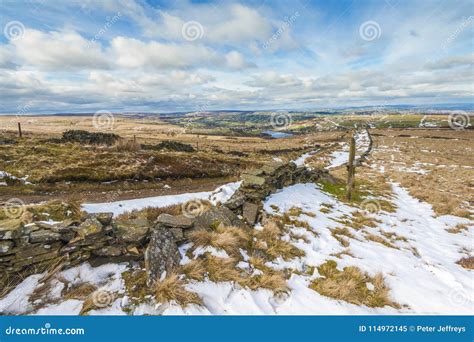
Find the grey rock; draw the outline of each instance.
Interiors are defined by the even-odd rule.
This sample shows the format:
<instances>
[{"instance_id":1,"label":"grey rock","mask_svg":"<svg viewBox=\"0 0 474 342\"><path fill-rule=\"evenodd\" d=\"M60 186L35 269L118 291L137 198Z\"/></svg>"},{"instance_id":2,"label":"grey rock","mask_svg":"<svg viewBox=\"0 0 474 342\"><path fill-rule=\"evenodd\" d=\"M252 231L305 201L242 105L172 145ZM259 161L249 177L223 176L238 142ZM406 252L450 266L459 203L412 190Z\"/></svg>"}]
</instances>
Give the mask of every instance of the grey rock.
<instances>
[{"instance_id":1,"label":"grey rock","mask_svg":"<svg viewBox=\"0 0 474 342\"><path fill-rule=\"evenodd\" d=\"M103 227L101 223L95 218L88 218L77 227L74 227L73 230L77 233L77 237L80 239L84 239L90 236L100 234L102 231Z\"/></svg>"},{"instance_id":2,"label":"grey rock","mask_svg":"<svg viewBox=\"0 0 474 342\"><path fill-rule=\"evenodd\" d=\"M90 214L90 216L96 218L101 224L105 226L109 225L112 221L113 215L113 213L109 212L105 212L101 213L98 213Z\"/></svg>"},{"instance_id":3,"label":"grey rock","mask_svg":"<svg viewBox=\"0 0 474 342\"><path fill-rule=\"evenodd\" d=\"M181 258L178 248L172 233L170 230L158 224L152 231L150 241L145 252L145 265L147 273L148 281L150 285L159 280L164 271L170 272L179 266Z\"/></svg>"},{"instance_id":4,"label":"grey rock","mask_svg":"<svg viewBox=\"0 0 474 342\"><path fill-rule=\"evenodd\" d=\"M170 227L189 228L193 225L193 220L183 215L174 216L169 214L164 213L159 216L157 220L157 223Z\"/></svg>"},{"instance_id":5,"label":"grey rock","mask_svg":"<svg viewBox=\"0 0 474 342\"><path fill-rule=\"evenodd\" d=\"M61 234L53 232L54 231L43 229L35 231L33 231L30 235L30 242L33 243L44 242L57 241L61 239Z\"/></svg>"},{"instance_id":6,"label":"grey rock","mask_svg":"<svg viewBox=\"0 0 474 342\"><path fill-rule=\"evenodd\" d=\"M203 213L195 218L194 222L194 226L193 230L206 230L217 227L219 224L223 224L225 226L231 226L235 224L239 224L239 220L236 214L228 208L224 206L219 207L213 207Z\"/></svg>"},{"instance_id":7,"label":"grey rock","mask_svg":"<svg viewBox=\"0 0 474 342\"><path fill-rule=\"evenodd\" d=\"M144 240L150 228L150 225L147 219L133 219L131 220L124 220L116 221L115 232L116 236L121 240L127 242L134 242L138 243Z\"/></svg>"},{"instance_id":8,"label":"grey rock","mask_svg":"<svg viewBox=\"0 0 474 342\"><path fill-rule=\"evenodd\" d=\"M257 204L249 202L245 202L243 206L242 216L243 216L246 221L250 224L254 224L256 222L259 210L259 206Z\"/></svg>"},{"instance_id":9,"label":"grey rock","mask_svg":"<svg viewBox=\"0 0 474 342\"><path fill-rule=\"evenodd\" d=\"M108 246L95 250L93 250L92 253L93 254L97 256L120 256L122 253L122 248L115 246Z\"/></svg>"},{"instance_id":10,"label":"grey rock","mask_svg":"<svg viewBox=\"0 0 474 342\"><path fill-rule=\"evenodd\" d=\"M179 242L184 240L184 236L183 229L181 228L167 228L170 230L174 237L177 242Z\"/></svg>"},{"instance_id":11,"label":"grey rock","mask_svg":"<svg viewBox=\"0 0 474 342\"><path fill-rule=\"evenodd\" d=\"M0 255L4 254L8 254L12 249L14 245L15 244L11 241L5 240L1 241L0 242Z\"/></svg>"},{"instance_id":12,"label":"grey rock","mask_svg":"<svg viewBox=\"0 0 474 342\"><path fill-rule=\"evenodd\" d=\"M261 186L264 184L265 184L266 179L263 177L257 176L250 174L243 174L241 178L242 178L243 181L245 186Z\"/></svg>"}]
</instances>

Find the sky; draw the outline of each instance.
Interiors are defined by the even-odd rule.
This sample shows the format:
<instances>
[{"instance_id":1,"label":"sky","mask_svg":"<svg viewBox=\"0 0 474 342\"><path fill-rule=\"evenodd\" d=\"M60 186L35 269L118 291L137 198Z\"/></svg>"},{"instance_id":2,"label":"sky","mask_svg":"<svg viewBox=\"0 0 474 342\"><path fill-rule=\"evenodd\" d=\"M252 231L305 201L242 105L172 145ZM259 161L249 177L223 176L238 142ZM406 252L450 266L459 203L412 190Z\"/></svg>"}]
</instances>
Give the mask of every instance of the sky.
<instances>
[{"instance_id":1,"label":"sky","mask_svg":"<svg viewBox=\"0 0 474 342\"><path fill-rule=\"evenodd\" d=\"M12 114L109 111L114 112L157 112L229 110L295 110L355 106L380 106L400 104L419 105L449 103L472 103L474 84L474 2L469 0L360 0L224 1L88 0L78 1L40 0L0 0L0 112Z\"/></svg>"}]
</instances>

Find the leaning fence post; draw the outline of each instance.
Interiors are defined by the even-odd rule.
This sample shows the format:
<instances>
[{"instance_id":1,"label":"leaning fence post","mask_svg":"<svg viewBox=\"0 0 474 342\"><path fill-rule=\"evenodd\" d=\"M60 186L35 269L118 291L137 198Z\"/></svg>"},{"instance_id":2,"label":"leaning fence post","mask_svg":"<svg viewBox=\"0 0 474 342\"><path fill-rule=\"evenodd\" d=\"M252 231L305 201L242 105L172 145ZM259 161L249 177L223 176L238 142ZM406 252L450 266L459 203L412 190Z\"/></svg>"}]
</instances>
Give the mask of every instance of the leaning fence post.
<instances>
[{"instance_id":1,"label":"leaning fence post","mask_svg":"<svg viewBox=\"0 0 474 342\"><path fill-rule=\"evenodd\" d=\"M352 192L354 188L354 183L355 167L354 163L355 155L355 141L354 137L351 137L350 142L350 148L349 159L347 167L348 173L347 184L346 195L348 200L352 200Z\"/></svg>"},{"instance_id":2,"label":"leaning fence post","mask_svg":"<svg viewBox=\"0 0 474 342\"><path fill-rule=\"evenodd\" d=\"M21 124L22 123L18 122L18 127L19 137L22 138L22 135Z\"/></svg>"}]
</instances>

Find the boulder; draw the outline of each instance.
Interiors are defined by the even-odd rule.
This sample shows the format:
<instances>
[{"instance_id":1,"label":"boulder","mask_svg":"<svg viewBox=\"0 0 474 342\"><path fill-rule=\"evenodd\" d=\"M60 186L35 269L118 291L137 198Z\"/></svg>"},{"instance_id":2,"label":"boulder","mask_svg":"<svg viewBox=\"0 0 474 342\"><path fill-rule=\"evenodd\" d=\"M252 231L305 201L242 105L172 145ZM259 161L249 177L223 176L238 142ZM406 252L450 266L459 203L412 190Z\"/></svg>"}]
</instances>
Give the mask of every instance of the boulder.
<instances>
[{"instance_id":1,"label":"boulder","mask_svg":"<svg viewBox=\"0 0 474 342\"><path fill-rule=\"evenodd\" d=\"M103 227L101 223L95 218L88 218L77 227L72 228L77 234L77 238L80 239L84 239L90 236L96 235L101 233Z\"/></svg>"},{"instance_id":2,"label":"boulder","mask_svg":"<svg viewBox=\"0 0 474 342\"><path fill-rule=\"evenodd\" d=\"M172 233L170 230L158 224L152 231L150 241L145 252L145 264L148 280L148 284L151 285L157 281L165 271L170 272L179 266L181 258L178 248Z\"/></svg>"},{"instance_id":3,"label":"boulder","mask_svg":"<svg viewBox=\"0 0 474 342\"><path fill-rule=\"evenodd\" d=\"M115 232L116 236L121 240L127 242L131 242L140 243L145 239L150 227L149 220L140 218L139 219L125 220L116 221Z\"/></svg>"},{"instance_id":4,"label":"boulder","mask_svg":"<svg viewBox=\"0 0 474 342\"><path fill-rule=\"evenodd\" d=\"M230 226L235 225L242 226L243 223L241 222L235 213L225 206L219 207L213 207L203 213L195 218L194 222L194 226L193 230L197 230L208 229L215 227L222 223L225 226Z\"/></svg>"},{"instance_id":5,"label":"boulder","mask_svg":"<svg viewBox=\"0 0 474 342\"><path fill-rule=\"evenodd\" d=\"M165 213L158 216L157 223L158 223L168 227L185 228L190 228L193 224L193 223L192 219L182 215L175 216L168 214Z\"/></svg>"},{"instance_id":6,"label":"boulder","mask_svg":"<svg viewBox=\"0 0 474 342\"><path fill-rule=\"evenodd\" d=\"M249 202L246 202L243 204L242 215L247 222L248 223L253 225L256 222L259 210L259 206L257 204Z\"/></svg>"}]
</instances>

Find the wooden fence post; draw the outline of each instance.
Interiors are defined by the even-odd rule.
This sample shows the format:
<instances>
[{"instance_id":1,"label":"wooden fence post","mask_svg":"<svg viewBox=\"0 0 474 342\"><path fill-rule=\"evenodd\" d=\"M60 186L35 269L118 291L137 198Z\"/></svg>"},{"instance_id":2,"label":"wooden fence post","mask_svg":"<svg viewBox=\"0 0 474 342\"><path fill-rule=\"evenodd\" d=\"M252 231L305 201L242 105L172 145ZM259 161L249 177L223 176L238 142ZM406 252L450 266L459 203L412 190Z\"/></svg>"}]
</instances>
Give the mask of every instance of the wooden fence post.
<instances>
[{"instance_id":1,"label":"wooden fence post","mask_svg":"<svg viewBox=\"0 0 474 342\"><path fill-rule=\"evenodd\" d=\"M348 165L347 164L348 176L347 182L346 195L347 199L350 200L352 199L352 192L354 188L355 164L354 166L355 152L355 141L354 137L351 137L350 144L350 149Z\"/></svg>"},{"instance_id":2,"label":"wooden fence post","mask_svg":"<svg viewBox=\"0 0 474 342\"><path fill-rule=\"evenodd\" d=\"M22 135L21 124L19 121L18 124L19 137L22 138Z\"/></svg>"}]
</instances>

